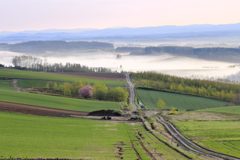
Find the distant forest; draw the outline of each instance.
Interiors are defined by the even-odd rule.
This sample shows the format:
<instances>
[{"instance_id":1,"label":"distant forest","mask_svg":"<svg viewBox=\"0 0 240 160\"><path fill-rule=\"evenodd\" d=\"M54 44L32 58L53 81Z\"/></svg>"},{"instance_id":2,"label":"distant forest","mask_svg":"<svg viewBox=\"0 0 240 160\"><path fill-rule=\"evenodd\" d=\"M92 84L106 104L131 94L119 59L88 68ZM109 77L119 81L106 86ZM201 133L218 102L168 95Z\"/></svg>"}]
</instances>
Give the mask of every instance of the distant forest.
<instances>
[{"instance_id":1,"label":"distant forest","mask_svg":"<svg viewBox=\"0 0 240 160\"><path fill-rule=\"evenodd\" d=\"M144 48L136 47L120 47L116 48L116 51L121 52L131 52L130 55L157 55L166 54L166 53L178 56L185 56L195 58L199 58L209 60L225 61L232 62L240 62L240 47L238 48L224 48L220 47L202 48L185 47L175 46L165 46L161 47L148 47Z\"/></svg>"},{"instance_id":2,"label":"distant forest","mask_svg":"<svg viewBox=\"0 0 240 160\"><path fill-rule=\"evenodd\" d=\"M98 72L113 73L113 71L111 69L102 67L90 67L76 63L68 63L64 64L60 63L56 63L52 64L48 63L42 59L37 57L29 56L21 55L23 56L17 56L13 57L12 62L14 66L16 69L32 71L36 71L55 72ZM1 67L1 63L0 65ZM4 67L3 65L2 67Z\"/></svg>"},{"instance_id":3,"label":"distant forest","mask_svg":"<svg viewBox=\"0 0 240 160\"><path fill-rule=\"evenodd\" d=\"M94 49L98 49L108 51L114 51L114 47L113 44L104 42L98 42L94 41L90 42L84 41L68 42L64 41L28 41L30 42L26 42L18 43L14 44L0 43L0 50L5 50L14 52L33 53L44 53L48 51L56 52L73 51L83 50Z\"/></svg>"}]
</instances>

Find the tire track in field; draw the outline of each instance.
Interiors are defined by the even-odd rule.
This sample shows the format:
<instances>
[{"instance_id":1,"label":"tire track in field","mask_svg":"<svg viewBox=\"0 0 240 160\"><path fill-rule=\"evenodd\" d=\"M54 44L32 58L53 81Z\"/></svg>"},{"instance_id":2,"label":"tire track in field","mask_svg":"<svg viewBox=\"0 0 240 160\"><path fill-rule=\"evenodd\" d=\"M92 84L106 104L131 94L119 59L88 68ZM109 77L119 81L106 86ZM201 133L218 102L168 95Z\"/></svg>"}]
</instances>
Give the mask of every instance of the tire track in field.
<instances>
[{"instance_id":1,"label":"tire track in field","mask_svg":"<svg viewBox=\"0 0 240 160\"><path fill-rule=\"evenodd\" d=\"M163 119L163 117L158 116L156 118L158 122L164 125L167 130L179 143L187 149L192 151L198 154L199 154L213 158L219 160L240 160L240 158L239 158L232 156L224 154L210 150L207 149L198 145L185 137L176 129L174 125L173 125L169 122Z\"/></svg>"}]
</instances>

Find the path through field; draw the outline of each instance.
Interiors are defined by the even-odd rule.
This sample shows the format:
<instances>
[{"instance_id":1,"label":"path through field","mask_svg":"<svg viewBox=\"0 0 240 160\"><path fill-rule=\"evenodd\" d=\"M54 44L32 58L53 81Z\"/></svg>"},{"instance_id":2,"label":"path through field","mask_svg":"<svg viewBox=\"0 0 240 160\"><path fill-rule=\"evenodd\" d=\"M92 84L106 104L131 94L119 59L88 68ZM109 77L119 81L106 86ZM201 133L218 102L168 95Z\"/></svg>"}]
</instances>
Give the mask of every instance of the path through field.
<instances>
[{"instance_id":1,"label":"path through field","mask_svg":"<svg viewBox=\"0 0 240 160\"><path fill-rule=\"evenodd\" d=\"M134 96L135 98L134 89L134 84L131 82L129 74L126 74L126 80L129 85L130 95L130 104L132 107L132 111L137 111L137 108L134 102Z\"/></svg>"}]
</instances>

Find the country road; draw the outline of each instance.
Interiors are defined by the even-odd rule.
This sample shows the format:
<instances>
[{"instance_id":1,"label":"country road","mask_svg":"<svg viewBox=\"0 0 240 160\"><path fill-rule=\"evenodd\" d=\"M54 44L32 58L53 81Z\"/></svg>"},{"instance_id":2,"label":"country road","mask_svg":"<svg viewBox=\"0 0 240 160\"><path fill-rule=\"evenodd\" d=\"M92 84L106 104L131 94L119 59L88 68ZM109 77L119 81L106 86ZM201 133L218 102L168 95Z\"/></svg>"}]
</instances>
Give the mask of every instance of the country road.
<instances>
[{"instance_id":1,"label":"country road","mask_svg":"<svg viewBox=\"0 0 240 160\"><path fill-rule=\"evenodd\" d=\"M134 102L135 93L134 92L134 85L131 81L129 74L126 74L126 80L129 86L130 96L130 104L132 107L132 112L137 111L137 107Z\"/></svg>"},{"instance_id":2,"label":"country road","mask_svg":"<svg viewBox=\"0 0 240 160\"><path fill-rule=\"evenodd\" d=\"M196 153L210 157L215 159L222 160L240 160L240 158L235 157L223 154L206 149L196 144L182 135L171 123L163 119L164 118L159 116L155 118L157 121L164 125L164 126L167 130L181 145L190 150Z\"/></svg>"},{"instance_id":3,"label":"country road","mask_svg":"<svg viewBox=\"0 0 240 160\"><path fill-rule=\"evenodd\" d=\"M211 158L219 160L240 160L240 158L235 157L223 154L209 150L198 145L193 142L185 137L176 129L174 125L173 125L169 122L163 119L163 117L157 115L156 120L161 123L174 138L175 139L183 146L189 150L198 154L199 154L210 157ZM130 94L130 104L132 107L132 112L137 111L137 108L134 102L135 93L134 92L134 85L131 81L129 74L126 74L126 80L129 86ZM146 111L152 114L151 111Z\"/></svg>"}]
</instances>

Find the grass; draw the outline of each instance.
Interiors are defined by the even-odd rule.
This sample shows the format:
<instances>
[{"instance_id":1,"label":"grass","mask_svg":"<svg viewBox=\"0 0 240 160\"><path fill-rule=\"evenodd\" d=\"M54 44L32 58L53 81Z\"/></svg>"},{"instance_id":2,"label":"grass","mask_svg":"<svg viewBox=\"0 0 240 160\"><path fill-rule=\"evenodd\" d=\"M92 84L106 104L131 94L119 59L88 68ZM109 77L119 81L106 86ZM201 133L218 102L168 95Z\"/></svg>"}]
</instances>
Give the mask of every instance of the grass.
<instances>
[{"instance_id":1,"label":"grass","mask_svg":"<svg viewBox=\"0 0 240 160\"><path fill-rule=\"evenodd\" d=\"M126 145L122 146L124 152L122 156L125 159L138 159L133 149L131 149L131 144L129 136L124 127L126 124L122 123L100 122L102 121L95 120L72 118L68 118L48 117L28 115L14 113L0 112L1 121L0 126L0 159L4 159L4 157L39 158L57 158L88 159L119 159L117 152L118 151L117 144L122 142Z\"/></svg>"},{"instance_id":2,"label":"grass","mask_svg":"<svg viewBox=\"0 0 240 160\"><path fill-rule=\"evenodd\" d=\"M12 80L0 80L0 89L3 90L8 90L13 91L14 89L13 85L12 84Z\"/></svg>"},{"instance_id":3,"label":"grass","mask_svg":"<svg viewBox=\"0 0 240 160\"><path fill-rule=\"evenodd\" d=\"M76 82L81 81L87 83L95 83L97 82L105 84L111 86L127 86L127 85L126 81L105 80L90 79L77 77L73 77L64 75L55 75L47 73L39 72L34 72L17 70L7 69L0 69L0 77L9 78L18 78L35 79L51 80L62 81L67 81Z\"/></svg>"},{"instance_id":4,"label":"grass","mask_svg":"<svg viewBox=\"0 0 240 160\"><path fill-rule=\"evenodd\" d=\"M179 110L193 109L196 110L201 109L218 107L223 106L228 103L228 102L217 100L206 98L193 96L180 94L172 93L158 91L139 89L137 89L137 93L142 102L150 109L154 110L158 110L157 103L159 99L162 99L166 104L166 108L170 109L172 106L178 109Z\"/></svg>"},{"instance_id":5,"label":"grass","mask_svg":"<svg viewBox=\"0 0 240 160\"><path fill-rule=\"evenodd\" d=\"M217 120L219 121L172 121L183 134L184 135L197 143L202 146L213 150L222 153L230 155L237 157L240 157L240 121L230 121L223 120L225 121L221 121Z\"/></svg>"},{"instance_id":6,"label":"grass","mask_svg":"<svg viewBox=\"0 0 240 160\"><path fill-rule=\"evenodd\" d=\"M84 111L89 112L97 110L106 109L120 109L120 105L116 102L100 101L96 101L80 99L67 98L63 97L59 97L44 95L35 94L22 92L9 91L5 90L0 90L0 101L19 103L38 106L54 108L71 110L78 111Z\"/></svg>"},{"instance_id":7,"label":"grass","mask_svg":"<svg viewBox=\"0 0 240 160\"><path fill-rule=\"evenodd\" d=\"M187 159L177 152L157 140L155 137L145 130L141 123L130 124L126 122L116 122L74 118L70 118L48 117L28 115L16 113L0 112L1 121L0 126L0 157L1 159L9 157L34 158L57 158L88 159L136 159L140 158L145 160L152 159L146 151L145 148L156 156L156 157L170 160L173 159L180 159L182 160Z\"/></svg>"},{"instance_id":8,"label":"grass","mask_svg":"<svg viewBox=\"0 0 240 160\"><path fill-rule=\"evenodd\" d=\"M44 80L18 80L18 86L22 88L31 88L39 86L40 87L46 87L46 84L50 81ZM64 83L65 82L55 82L59 85L60 85Z\"/></svg>"},{"instance_id":9,"label":"grass","mask_svg":"<svg viewBox=\"0 0 240 160\"><path fill-rule=\"evenodd\" d=\"M240 106L231 106L227 107L223 107L213 108L201 110L198 111L207 112L215 112L224 113L233 114L240 115Z\"/></svg>"},{"instance_id":10,"label":"grass","mask_svg":"<svg viewBox=\"0 0 240 160\"><path fill-rule=\"evenodd\" d=\"M133 144L137 151L140 155L140 158L146 160L150 160L152 159L147 153L145 149L146 149L152 153L156 158L157 159L165 159L169 160L182 159L180 160L188 159L182 155L174 150L163 143L161 142L149 132L144 129L142 125L136 125L132 126L128 125L127 127L126 125L127 131L131 137L129 138L133 140ZM135 134L130 134L130 132L133 132L134 130ZM141 136L139 135L140 133L141 135Z\"/></svg>"}]
</instances>

